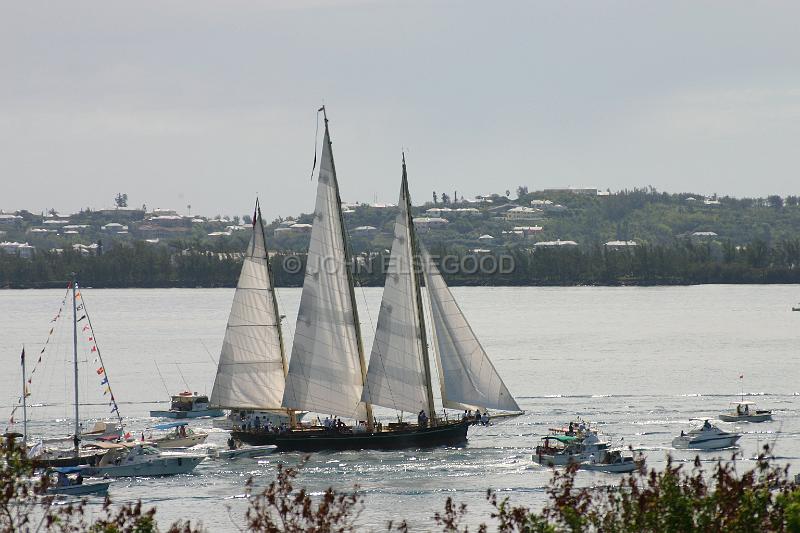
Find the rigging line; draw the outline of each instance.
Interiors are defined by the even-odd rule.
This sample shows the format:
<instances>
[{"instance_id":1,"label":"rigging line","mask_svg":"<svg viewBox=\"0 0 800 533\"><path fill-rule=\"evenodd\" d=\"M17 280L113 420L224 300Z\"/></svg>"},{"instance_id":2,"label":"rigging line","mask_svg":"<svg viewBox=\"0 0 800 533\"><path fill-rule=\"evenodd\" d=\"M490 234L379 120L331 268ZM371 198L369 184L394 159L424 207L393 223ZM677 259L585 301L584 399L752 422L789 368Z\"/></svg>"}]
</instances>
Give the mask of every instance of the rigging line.
<instances>
[{"instance_id":1,"label":"rigging line","mask_svg":"<svg viewBox=\"0 0 800 533\"><path fill-rule=\"evenodd\" d=\"M112 403L117 407L116 401L108 372L105 371L105 366L93 327L89 312L82 294L80 296L84 314L86 317L88 326L92 335L93 343L96 348L96 352L102 368L104 369L103 374L105 380L111 396ZM122 418L118 408L115 410L117 418L121 427L124 427ZM84 290L80 287L81 292Z\"/></svg>"},{"instance_id":2,"label":"rigging line","mask_svg":"<svg viewBox=\"0 0 800 533\"><path fill-rule=\"evenodd\" d=\"M191 388L185 378L182 372L178 363L175 363L176 368L184 383L187 391L191 392Z\"/></svg>"},{"instance_id":3,"label":"rigging line","mask_svg":"<svg viewBox=\"0 0 800 533\"><path fill-rule=\"evenodd\" d=\"M171 397L169 391L162 374L161 373L156 360L154 358L153 361L155 365L159 376L166 393L167 397Z\"/></svg>"},{"instance_id":4,"label":"rigging line","mask_svg":"<svg viewBox=\"0 0 800 533\"><path fill-rule=\"evenodd\" d=\"M201 343L212 362L216 365L218 364L217 360L215 360L209 349L207 347L202 339L200 339L200 343Z\"/></svg>"}]
</instances>

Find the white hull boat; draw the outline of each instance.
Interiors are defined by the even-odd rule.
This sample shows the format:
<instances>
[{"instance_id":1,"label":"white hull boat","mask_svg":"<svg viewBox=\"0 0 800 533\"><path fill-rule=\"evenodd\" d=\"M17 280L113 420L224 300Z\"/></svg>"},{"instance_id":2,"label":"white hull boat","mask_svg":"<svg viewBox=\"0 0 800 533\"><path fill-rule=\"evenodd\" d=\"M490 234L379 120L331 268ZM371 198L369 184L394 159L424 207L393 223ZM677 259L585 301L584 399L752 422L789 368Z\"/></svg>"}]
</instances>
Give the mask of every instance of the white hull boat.
<instances>
[{"instance_id":1,"label":"white hull boat","mask_svg":"<svg viewBox=\"0 0 800 533\"><path fill-rule=\"evenodd\" d=\"M672 442L673 447L677 449L714 450L733 447L741 437L741 434L727 432L711 424L707 419L701 427L693 429L685 434L675 437Z\"/></svg>"},{"instance_id":2,"label":"white hull boat","mask_svg":"<svg viewBox=\"0 0 800 533\"><path fill-rule=\"evenodd\" d=\"M608 453L604 461L600 462L586 461L580 463L580 469L590 471L595 471L607 473L628 473L633 472L642 468L645 462L644 456L636 458L630 455L625 455L619 450L613 450Z\"/></svg>"},{"instance_id":3,"label":"white hull boat","mask_svg":"<svg viewBox=\"0 0 800 533\"><path fill-rule=\"evenodd\" d=\"M274 453L277 448L273 445L263 445L261 446L247 446L240 448L223 450L217 449L210 452L210 454L214 459L227 460L250 459L258 457L262 457Z\"/></svg>"},{"instance_id":4,"label":"white hull boat","mask_svg":"<svg viewBox=\"0 0 800 533\"><path fill-rule=\"evenodd\" d=\"M193 454L172 452L162 452L150 445L138 443L137 444L115 445L103 458L97 466L80 468L84 475L97 476L122 477L145 476L161 476L181 474L190 472L205 459L205 456Z\"/></svg>"},{"instance_id":5,"label":"white hull boat","mask_svg":"<svg viewBox=\"0 0 800 533\"><path fill-rule=\"evenodd\" d=\"M146 439L146 441L155 444L160 449L178 449L191 447L205 442L209 434L202 432L197 432L187 427L189 422L182 421L155 425L152 429L163 430L175 429L171 433L159 437Z\"/></svg>"},{"instance_id":6,"label":"white hull boat","mask_svg":"<svg viewBox=\"0 0 800 533\"><path fill-rule=\"evenodd\" d=\"M604 462L608 454L610 443L600 439L596 432L589 432L579 436L569 435L551 435L543 438L543 444L538 446L532 460L543 466L565 466L572 463L595 462Z\"/></svg>"},{"instance_id":7,"label":"white hull boat","mask_svg":"<svg viewBox=\"0 0 800 533\"><path fill-rule=\"evenodd\" d=\"M741 422L758 423L772 420L772 410L758 410L753 402L745 401L741 401L731 404L736 406L729 411L719 415L719 419L725 422L737 423Z\"/></svg>"}]
</instances>

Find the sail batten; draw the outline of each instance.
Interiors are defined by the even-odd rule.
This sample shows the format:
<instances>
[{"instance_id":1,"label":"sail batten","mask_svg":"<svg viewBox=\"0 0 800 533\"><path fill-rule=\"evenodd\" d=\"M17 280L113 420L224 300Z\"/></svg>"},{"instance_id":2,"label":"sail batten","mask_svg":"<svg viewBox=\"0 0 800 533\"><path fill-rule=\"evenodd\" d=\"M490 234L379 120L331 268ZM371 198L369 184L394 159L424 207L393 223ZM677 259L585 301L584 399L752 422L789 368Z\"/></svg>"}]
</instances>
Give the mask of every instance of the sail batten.
<instances>
[{"instance_id":1,"label":"sail batten","mask_svg":"<svg viewBox=\"0 0 800 533\"><path fill-rule=\"evenodd\" d=\"M317 194L306 268L291 357L282 404L285 408L325 413L362 420L367 413L365 404L361 400L363 379L358 325L355 321L356 312L351 290L337 184L334 169L328 129L326 125L319 171Z\"/></svg>"},{"instance_id":2,"label":"sail batten","mask_svg":"<svg viewBox=\"0 0 800 533\"><path fill-rule=\"evenodd\" d=\"M280 410L285 379L284 362L280 325L272 282L261 214L257 209L251 238L234 295L210 401L212 405L225 408Z\"/></svg>"},{"instance_id":3,"label":"sail batten","mask_svg":"<svg viewBox=\"0 0 800 533\"><path fill-rule=\"evenodd\" d=\"M427 251L422 250L423 269L431 312L434 341L440 380L443 406L448 408L459 409L489 408L506 411L520 411L519 406L512 396L474 333L436 266Z\"/></svg>"},{"instance_id":4,"label":"sail batten","mask_svg":"<svg viewBox=\"0 0 800 533\"><path fill-rule=\"evenodd\" d=\"M399 212L395 220L394 235L382 298L363 396L364 401L396 410L416 413L422 410L428 410L428 388L422 353L422 323L416 299L418 288L414 266L414 253L411 236L412 228L408 204L405 174L399 202Z\"/></svg>"}]
</instances>

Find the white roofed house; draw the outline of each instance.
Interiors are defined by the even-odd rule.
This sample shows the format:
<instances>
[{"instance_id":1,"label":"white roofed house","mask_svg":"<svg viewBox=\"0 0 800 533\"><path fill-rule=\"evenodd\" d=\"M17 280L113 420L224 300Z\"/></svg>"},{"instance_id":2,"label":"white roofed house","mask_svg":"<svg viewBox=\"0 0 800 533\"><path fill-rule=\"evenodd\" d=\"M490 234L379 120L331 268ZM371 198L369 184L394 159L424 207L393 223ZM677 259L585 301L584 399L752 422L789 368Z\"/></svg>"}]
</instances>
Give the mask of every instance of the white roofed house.
<instances>
[{"instance_id":1,"label":"white roofed house","mask_svg":"<svg viewBox=\"0 0 800 533\"><path fill-rule=\"evenodd\" d=\"M371 235L378 232L376 226L367 225L359 226L350 231L354 235Z\"/></svg>"},{"instance_id":2,"label":"white roofed house","mask_svg":"<svg viewBox=\"0 0 800 533\"><path fill-rule=\"evenodd\" d=\"M543 241L534 243L534 249L558 248L563 247L571 247L579 245L577 242L570 240L561 240L559 239L555 241Z\"/></svg>"},{"instance_id":3,"label":"white roofed house","mask_svg":"<svg viewBox=\"0 0 800 533\"><path fill-rule=\"evenodd\" d=\"M616 240L610 241L605 243L606 249L629 249L638 246L636 242L632 240Z\"/></svg>"},{"instance_id":4,"label":"white roofed house","mask_svg":"<svg viewBox=\"0 0 800 533\"><path fill-rule=\"evenodd\" d=\"M518 206L510 209L504 213L504 218L509 221L528 220L539 220L543 218L544 212L540 209L522 206Z\"/></svg>"},{"instance_id":5,"label":"white roofed house","mask_svg":"<svg viewBox=\"0 0 800 533\"><path fill-rule=\"evenodd\" d=\"M424 232L434 229L446 227L449 224L448 220L440 217L419 217L414 219L414 225L417 231Z\"/></svg>"},{"instance_id":6,"label":"white roofed house","mask_svg":"<svg viewBox=\"0 0 800 533\"><path fill-rule=\"evenodd\" d=\"M0 213L0 226L5 227L13 227L22 223L23 217L18 215L10 214Z\"/></svg>"},{"instance_id":7,"label":"white roofed house","mask_svg":"<svg viewBox=\"0 0 800 533\"><path fill-rule=\"evenodd\" d=\"M0 242L0 252L13 255L18 255L22 258L31 258L35 252L35 247L26 242L25 243L13 242Z\"/></svg>"}]
</instances>

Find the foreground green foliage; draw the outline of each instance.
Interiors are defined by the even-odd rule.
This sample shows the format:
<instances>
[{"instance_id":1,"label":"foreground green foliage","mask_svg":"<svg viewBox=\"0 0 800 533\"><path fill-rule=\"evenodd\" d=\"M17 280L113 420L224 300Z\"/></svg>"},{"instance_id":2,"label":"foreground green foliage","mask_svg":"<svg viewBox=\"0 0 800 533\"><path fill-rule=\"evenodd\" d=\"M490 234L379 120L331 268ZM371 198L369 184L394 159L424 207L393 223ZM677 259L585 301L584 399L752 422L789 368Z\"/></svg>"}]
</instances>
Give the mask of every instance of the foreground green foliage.
<instances>
[{"instance_id":1,"label":"foreground green foliage","mask_svg":"<svg viewBox=\"0 0 800 533\"><path fill-rule=\"evenodd\" d=\"M491 508L490 522L474 528L480 532L495 530L504 533L594 533L781 532L800 533L800 489L788 479L787 467L776 467L766 448L753 467L739 474L736 461L715 463L710 470L704 470L698 458L693 465L676 465L670 459L663 471L642 471L623 478L615 485L596 488L581 487L576 483L577 467L571 467L562 472L555 472L547 490L547 501L540 511L514 505L509 498L501 499L489 489L487 499ZM0 532L28 532L157 533L156 509L143 510L141 503L114 506L107 497L98 518L86 519L86 500L63 506L53 506L54 498L46 493L50 482L46 476L36 477L32 464L13 440L0 445ZM245 488L250 502L242 525L232 516L232 527L249 533L351 532L360 530L357 523L365 501L357 487L350 491L327 490L322 496L313 498L305 488L295 486L302 464L294 467L278 466L276 478L261 491L255 491L251 478ZM436 513L425 530L439 530L447 533L468 532L467 522L473 522L465 505L457 505L448 497L442 513ZM166 531L170 533L199 533L204 530L186 522L175 522ZM412 529L403 519L387 523L386 530L408 532Z\"/></svg>"}]
</instances>

